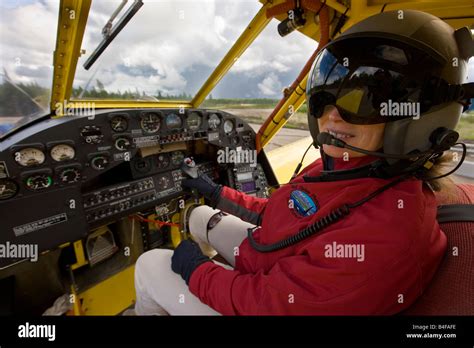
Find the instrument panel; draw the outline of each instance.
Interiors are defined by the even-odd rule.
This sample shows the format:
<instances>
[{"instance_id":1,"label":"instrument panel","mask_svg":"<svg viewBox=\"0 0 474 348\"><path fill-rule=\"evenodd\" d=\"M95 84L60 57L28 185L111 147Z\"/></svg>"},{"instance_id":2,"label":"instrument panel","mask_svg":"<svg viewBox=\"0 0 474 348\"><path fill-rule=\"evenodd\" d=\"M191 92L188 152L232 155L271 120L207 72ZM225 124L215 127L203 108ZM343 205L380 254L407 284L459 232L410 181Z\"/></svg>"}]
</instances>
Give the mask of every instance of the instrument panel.
<instances>
[{"instance_id":1,"label":"instrument panel","mask_svg":"<svg viewBox=\"0 0 474 348\"><path fill-rule=\"evenodd\" d=\"M78 115L43 119L11 135L0 143L0 209L3 227L0 236L0 241L15 241L19 243L39 243L42 250L82 238L93 228L128 215L166 202L177 197L189 195L180 185L184 175L180 169L184 158L192 156L203 171L221 183L259 197L268 197L268 186L278 184L263 151L257 157L255 149L255 131L241 119L223 111L198 109L115 109L98 111L93 117ZM238 161L239 154L247 155L247 161ZM233 151L234 159L229 161L229 155ZM49 204L49 199L55 199L55 204Z\"/></svg>"}]
</instances>

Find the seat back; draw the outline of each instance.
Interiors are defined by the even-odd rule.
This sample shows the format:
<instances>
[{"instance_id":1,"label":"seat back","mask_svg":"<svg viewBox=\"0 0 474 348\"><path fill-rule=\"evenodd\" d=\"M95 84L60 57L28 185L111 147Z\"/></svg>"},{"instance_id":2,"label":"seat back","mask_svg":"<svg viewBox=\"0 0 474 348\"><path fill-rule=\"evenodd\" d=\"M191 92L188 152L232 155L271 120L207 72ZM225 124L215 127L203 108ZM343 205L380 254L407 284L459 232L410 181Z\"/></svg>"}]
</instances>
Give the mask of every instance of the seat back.
<instances>
[{"instance_id":1,"label":"seat back","mask_svg":"<svg viewBox=\"0 0 474 348\"><path fill-rule=\"evenodd\" d=\"M474 315L474 222L452 222L440 223L441 228L447 236L448 245L446 254L435 275L431 283L422 296L410 307L402 314L409 315ZM455 204L474 204L474 185L470 184L459 184L457 187L457 195L449 196L438 196L438 201L439 205Z\"/></svg>"}]
</instances>

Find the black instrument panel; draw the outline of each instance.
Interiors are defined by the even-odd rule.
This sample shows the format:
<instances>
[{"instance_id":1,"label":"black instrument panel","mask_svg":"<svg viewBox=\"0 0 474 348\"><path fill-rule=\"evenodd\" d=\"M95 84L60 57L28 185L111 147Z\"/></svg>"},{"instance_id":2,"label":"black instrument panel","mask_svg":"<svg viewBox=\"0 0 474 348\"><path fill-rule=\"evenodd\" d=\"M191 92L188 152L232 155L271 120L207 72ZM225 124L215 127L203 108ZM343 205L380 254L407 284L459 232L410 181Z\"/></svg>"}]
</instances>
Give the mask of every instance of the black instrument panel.
<instances>
[{"instance_id":1,"label":"black instrument panel","mask_svg":"<svg viewBox=\"0 0 474 348\"><path fill-rule=\"evenodd\" d=\"M242 121L223 112L192 110L157 110L104 111L92 117L69 116L45 122L43 128L31 135L27 130L14 135L12 139L4 140L0 147L0 177L3 190L0 191L0 200L10 199L17 195L27 196L36 192L86 182L124 161L129 161L135 156L138 149L175 143L204 139L221 147L235 147L241 145L246 148L253 148L253 130ZM182 152L161 155L158 164L164 168L171 164L175 167L179 166Z\"/></svg>"},{"instance_id":2,"label":"black instrument panel","mask_svg":"<svg viewBox=\"0 0 474 348\"><path fill-rule=\"evenodd\" d=\"M115 109L97 111L93 117L77 115L45 119L15 133L0 143L0 212L4 222L0 230L0 242L9 240L13 237L12 231L28 224L23 230L28 232L14 237L17 243L37 240L44 250L68 241L76 240L88 233L89 229L167 201L183 194L181 183L183 176L180 167L185 156L193 156L201 169L219 182L260 197L266 197L268 185L278 184L263 151L256 157L255 146L255 131L241 119L223 111L196 109ZM255 163L221 160L233 151L237 154L255 154ZM42 243L49 229L54 229L54 240ZM19 209L27 201L30 212ZM55 204L48 204L48 197L54 198Z\"/></svg>"}]
</instances>

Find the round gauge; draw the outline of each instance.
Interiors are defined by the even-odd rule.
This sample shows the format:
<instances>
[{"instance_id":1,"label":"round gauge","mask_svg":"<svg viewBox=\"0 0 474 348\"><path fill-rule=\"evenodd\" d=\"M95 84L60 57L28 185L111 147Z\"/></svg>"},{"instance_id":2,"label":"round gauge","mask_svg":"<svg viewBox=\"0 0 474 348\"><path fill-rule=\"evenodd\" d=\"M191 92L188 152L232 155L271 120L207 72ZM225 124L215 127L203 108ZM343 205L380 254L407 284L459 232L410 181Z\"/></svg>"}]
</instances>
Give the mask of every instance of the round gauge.
<instances>
[{"instance_id":1,"label":"round gauge","mask_svg":"<svg viewBox=\"0 0 474 348\"><path fill-rule=\"evenodd\" d=\"M221 121L220 117L216 114L214 113L209 116L209 121L208 119L209 127L212 129L217 129L219 126L221 122Z\"/></svg>"},{"instance_id":2,"label":"round gauge","mask_svg":"<svg viewBox=\"0 0 474 348\"><path fill-rule=\"evenodd\" d=\"M178 115L171 113L166 116L165 122L168 129L174 129L181 128L182 126L182 120Z\"/></svg>"},{"instance_id":3,"label":"round gauge","mask_svg":"<svg viewBox=\"0 0 474 348\"><path fill-rule=\"evenodd\" d=\"M160 178L159 178L157 182L160 190L165 190L171 187L172 183L171 181L168 177L164 176Z\"/></svg>"},{"instance_id":4,"label":"round gauge","mask_svg":"<svg viewBox=\"0 0 474 348\"><path fill-rule=\"evenodd\" d=\"M124 151L130 148L131 144L131 141L126 137L120 137L116 139L114 144L116 149L120 151Z\"/></svg>"},{"instance_id":5,"label":"round gauge","mask_svg":"<svg viewBox=\"0 0 474 348\"><path fill-rule=\"evenodd\" d=\"M27 178L26 183L26 187L31 190L40 190L45 189L51 186L53 182L53 181L50 175L46 174L35 174Z\"/></svg>"},{"instance_id":6,"label":"round gauge","mask_svg":"<svg viewBox=\"0 0 474 348\"><path fill-rule=\"evenodd\" d=\"M159 115L155 113L146 113L142 115L141 122L140 121L141 127L146 133L155 133L159 131L161 125L161 121Z\"/></svg>"},{"instance_id":7,"label":"round gauge","mask_svg":"<svg viewBox=\"0 0 474 348\"><path fill-rule=\"evenodd\" d=\"M145 158L137 158L133 160L133 166L136 171L142 174L147 173L152 169L151 157L147 157Z\"/></svg>"},{"instance_id":8,"label":"round gauge","mask_svg":"<svg viewBox=\"0 0 474 348\"><path fill-rule=\"evenodd\" d=\"M85 126L81 129L80 133L81 135L84 139L86 143L91 144L98 144L102 143L104 135L102 133L100 129L100 127L93 125L89 126Z\"/></svg>"},{"instance_id":9,"label":"round gauge","mask_svg":"<svg viewBox=\"0 0 474 348\"><path fill-rule=\"evenodd\" d=\"M90 163L92 168L96 170L102 170L106 168L109 162L107 157L103 155L98 155L94 157L93 157Z\"/></svg>"},{"instance_id":10,"label":"round gauge","mask_svg":"<svg viewBox=\"0 0 474 348\"><path fill-rule=\"evenodd\" d=\"M159 154L156 159L157 165L157 166L159 169L163 169L169 166L170 162L170 159L168 154Z\"/></svg>"},{"instance_id":11,"label":"round gauge","mask_svg":"<svg viewBox=\"0 0 474 348\"><path fill-rule=\"evenodd\" d=\"M43 151L36 148L25 148L15 153L15 161L22 166L27 167L33 166L37 166L43 164L45 160L45 155Z\"/></svg>"},{"instance_id":12,"label":"round gauge","mask_svg":"<svg viewBox=\"0 0 474 348\"><path fill-rule=\"evenodd\" d=\"M187 120L187 125L189 129L194 130L198 129L201 125L202 121L201 115L196 112L192 112L188 115Z\"/></svg>"},{"instance_id":13,"label":"round gauge","mask_svg":"<svg viewBox=\"0 0 474 348\"><path fill-rule=\"evenodd\" d=\"M183 163L184 157L185 157L183 152L181 151L174 151L171 156L171 160L172 164L176 166L176 165L180 165Z\"/></svg>"},{"instance_id":14,"label":"round gauge","mask_svg":"<svg viewBox=\"0 0 474 348\"><path fill-rule=\"evenodd\" d=\"M121 115L116 115L118 116L114 116L111 120L111 127L113 131L118 132L123 132L127 130L128 128L128 121L126 117Z\"/></svg>"},{"instance_id":15,"label":"round gauge","mask_svg":"<svg viewBox=\"0 0 474 348\"><path fill-rule=\"evenodd\" d=\"M71 146L67 144L58 144L60 145L56 145L51 149L50 154L54 161L58 162L70 160L74 158L75 154L75 149Z\"/></svg>"},{"instance_id":16,"label":"round gauge","mask_svg":"<svg viewBox=\"0 0 474 348\"><path fill-rule=\"evenodd\" d=\"M18 191L18 185L13 181L9 179L0 179L0 200L3 200L11 198L15 196Z\"/></svg>"},{"instance_id":17,"label":"round gauge","mask_svg":"<svg viewBox=\"0 0 474 348\"><path fill-rule=\"evenodd\" d=\"M67 168L63 170L59 173L59 175L60 181L65 184L70 184L78 182L80 180L81 176L79 169L75 168Z\"/></svg>"},{"instance_id":18,"label":"round gauge","mask_svg":"<svg viewBox=\"0 0 474 348\"><path fill-rule=\"evenodd\" d=\"M224 121L223 128L225 133L228 134L232 132L234 128L234 124L231 119L230 121L229 119Z\"/></svg>"}]
</instances>

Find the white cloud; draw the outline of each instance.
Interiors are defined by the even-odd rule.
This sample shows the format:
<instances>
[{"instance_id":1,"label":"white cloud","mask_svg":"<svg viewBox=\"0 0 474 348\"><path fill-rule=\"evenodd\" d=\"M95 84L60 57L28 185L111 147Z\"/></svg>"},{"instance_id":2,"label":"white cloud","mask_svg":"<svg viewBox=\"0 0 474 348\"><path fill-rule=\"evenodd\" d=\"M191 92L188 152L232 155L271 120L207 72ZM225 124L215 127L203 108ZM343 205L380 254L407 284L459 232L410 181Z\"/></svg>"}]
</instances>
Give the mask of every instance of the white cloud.
<instances>
[{"instance_id":1,"label":"white cloud","mask_svg":"<svg viewBox=\"0 0 474 348\"><path fill-rule=\"evenodd\" d=\"M270 72L282 73L287 72L292 68L296 66L301 69L309 57L316 48L316 43L298 32L294 32L286 37L282 38L277 34L277 21L273 20L242 56L234 66L231 71L235 73L248 72L252 74L264 75Z\"/></svg>"},{"instance_id":2,"label":"white cloud","mask_svg":"<svg viewBox=\"0 0 474 348\"><path fill-rule=\"evenodd\" d=\"M217 36L223 43L227 43L228 41L224 34L227 28L227 24L225 18L221 16L217 15L216 16L214 20L214 32L215 30Z\"/></svg>"},{"instance_id":3,"label":"white cloud","mask_svg":"<svg viewBox=\"0 0 474 348\"><path fill-rule=\"evenodd\" d=\"M271 72L268 76L263 79L261 83L258 84L258 87L261 93L266 96L270 97L274 97L280 95L282 90L282 85L278 77L275 73Z\"/></svg>"}]
</instances>

